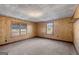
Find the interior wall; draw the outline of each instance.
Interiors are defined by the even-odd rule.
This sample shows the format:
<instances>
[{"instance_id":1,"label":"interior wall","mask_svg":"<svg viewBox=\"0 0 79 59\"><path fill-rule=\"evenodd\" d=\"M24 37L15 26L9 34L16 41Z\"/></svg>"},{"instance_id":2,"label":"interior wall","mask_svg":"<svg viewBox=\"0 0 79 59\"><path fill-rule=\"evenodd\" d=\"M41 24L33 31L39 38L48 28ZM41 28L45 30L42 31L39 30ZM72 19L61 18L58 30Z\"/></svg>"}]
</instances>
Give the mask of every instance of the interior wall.
<instances>
[{"instance_id":1,"label":"interior wall","mask_svg":"<svg viewBox=\"0 0 79 59\"><path fill-rule=\"evenodd\" d=\"M0 36L0 44L4 44L12 42L26 39L31 38L36 36L36 23L32 22L26 21L19 19L11 18L13 17L0 16L0 21L2 21L0 24L0 31L2 28L2 32L0 32L1 33L2 33ZM27 30L31 30L31 33L27 33L26 35L23 35L11 37L11 25L13 22L18 23L27 24L27 28L29 26L31 26L31 28ZM1 24L2 24L2 25L1 26ZM2 39L1 40L1 38L2 38ZM7 42L6 43L6 41L7 41Z\"/></svg>"},{"instance_id":2,"label":"interior wall","mask_svg":"<svg viewBox=\"0 0 79 59\"><path fill-rule=\"evenodd\" d=\"M79 18L79 6L77 6L77 7L74 14L73 18Z\"/></svg>"},{"instance_id":3,"label":"interior wall","mask_svg":"<svg viewBox=\"0 0 79 59\"><path fill-rule=\"evenodd\" d=\"M73 29L72 24L72 18L65 18L57 20L44 22L40 22L36 23L22 20L13 18L11 17L0 16L0 21L2 21L0 24L2 23L2 27L3 31L2 29L3 33L2 31L2 37L0 34L0 38L3 38L1 39L0 40L0 44L4 44L12 42L21 40L31 38L36 36L45 38L49 38L59 40L71 42L73 41L73 37L72 33L73 35L72 31L73 33L72 27ZM11 27L10 29L12 22L19 23L26 23L27 24L27 28L29 24L32 28L30 29L32 30L31 33L27 33L26 35L22 35L14 37L11 37ZM51 22L53 23L53 31L52 35L48 35L46 32L47 24L48 23ZM7 42L4 41L8 40L7 41Z\"/></svg>"},{"instance_id":4,"label":"interior wall","mask_svg":"<svg viewBox=\"0 0 79 59\"><path fill-rule=\"evenodd\" d=\"M76 48L79 54L79 20L78 18L76 22L75 20L74 27L74 43Z\"/></svg>"},{"instance_id":5,"label":"interior wall","mask_svg":"<svg viewBox=\"0 0 79 59\"><path fill-rule=\"evenodd\" d=\"M38 36L41 37L54 39L59 40L71 42L73 41L73 32L72 34L73 30L72 28L73 28L72 22L72 18L64 18L62 19L61 19L53 21L43 22L39 22L37 26L38 31L36 32L38 32ZM53 33L50 35L49 35L46 33L47 23L51 22L52 22L54 26L53 27Z\"/></svg>"}]
</instances>

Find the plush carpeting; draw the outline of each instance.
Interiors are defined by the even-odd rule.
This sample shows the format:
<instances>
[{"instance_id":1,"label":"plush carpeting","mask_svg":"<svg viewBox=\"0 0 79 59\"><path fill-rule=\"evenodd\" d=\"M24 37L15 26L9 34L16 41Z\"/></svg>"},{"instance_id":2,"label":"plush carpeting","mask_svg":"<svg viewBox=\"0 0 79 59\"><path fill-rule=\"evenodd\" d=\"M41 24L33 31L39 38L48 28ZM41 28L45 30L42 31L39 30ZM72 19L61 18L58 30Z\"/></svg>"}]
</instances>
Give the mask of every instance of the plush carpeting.
<instances>
[{"instance_id":1,"label":"plush carpeting","mask_svg":"<svg viewBox=\"0 0 79 59\"><path fill-rule=\"evenodd\" d=\"M72 43L65 42L53 40L51 40L40 38L32 38L34 39L30 39L22 41L17 42L2 46L0 46L0 52L4 52L9 54L10 55L72 55L76 54L76 52Z\"/></svg>"}]
</instances>

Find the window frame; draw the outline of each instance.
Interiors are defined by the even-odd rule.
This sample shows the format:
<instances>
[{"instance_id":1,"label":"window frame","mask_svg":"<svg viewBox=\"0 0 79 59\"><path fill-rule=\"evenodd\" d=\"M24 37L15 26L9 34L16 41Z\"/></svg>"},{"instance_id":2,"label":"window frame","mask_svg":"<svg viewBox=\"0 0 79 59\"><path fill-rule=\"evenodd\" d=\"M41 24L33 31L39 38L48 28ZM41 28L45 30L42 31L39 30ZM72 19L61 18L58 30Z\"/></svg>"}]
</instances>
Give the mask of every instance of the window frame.
<instances>
[{"instance_id":1,"label":"window frame","mask_svg":"<svg viewBox=\"0 0 79 59\"><path fill-rule=\"evenodd\" d=\"M19 24L22 26L23 25L26 27L24 28L20 28L20 34L21 35L26 35L27 33L27 24L21 24L23 23ZM25 32L23 31L21 31L22 29L26 29L26 34L22 34L21 32Z\"/></svg>"},{"instance_id":2,"label":"window frame","mask_svg":"<svg viewBox=\"0 0 79 59\"><path fill-rule=\"evenodd\" d=\"M53 35L54 33L54 23L52 22L50 22L46 24L46 34L49 35ZM51 24L52 28L51 33L48 33L48 25Z\"/></svg>"},{"instance_id":3,"label":"window frame","mask_svg":"<svg viewBox=\"0 0 79 59\"><path fill-rule=\"evenodd\" d=\"M16 22L13 21L12 23L11 21L10 30L11 37L15 37L25 35L27 35L27 28L27 24L26 23ZM19 35L13 35L12 32L12 25L16 25L17 23L19 26L19 31ZM23 25L21 24L26 25L25 28L26 26L26 34L21 34L21 27L20 26Z\"/></svg>"},{"instance_id":4,"label":"window frame","mask_svg":"<svg viewBox=\"0 0 79 59\"><path fill-rule=\"evenodd\" d=\"M19 29L17 29L19 34L17 35L13 35L12 32L13 34L12 30L13 30L12 26L14 25L18 25L19 28L19 25L18 23L12 23L10 27L11 29L11 37L20 36L20 29L18 28Z\"/></svg>"}]
</instances>

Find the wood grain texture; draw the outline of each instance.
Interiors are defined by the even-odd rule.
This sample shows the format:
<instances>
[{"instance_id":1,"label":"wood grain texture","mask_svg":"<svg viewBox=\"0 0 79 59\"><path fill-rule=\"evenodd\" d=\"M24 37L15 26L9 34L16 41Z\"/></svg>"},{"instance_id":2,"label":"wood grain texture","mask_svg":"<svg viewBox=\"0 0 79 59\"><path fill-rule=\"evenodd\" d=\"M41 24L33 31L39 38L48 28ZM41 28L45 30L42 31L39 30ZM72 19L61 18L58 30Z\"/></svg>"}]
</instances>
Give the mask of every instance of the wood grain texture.
<instances>
[{"instance_id":1,"label":"wood grain texture","mask_svg":"<svg viewBox=\"0 0 79 59\"><path fill-rule=\"evenodd\" d=\"M54 24L53 29L53 34L51 35L49 35L46 33L47 23L51 22L50 21L46 22L40 22L36 23L22 20L14 18L4 16L0 16L0 18L1 24L0 22L1 26L0 24L0 29L2 29L2 32L0 36L0 45L3 44L4 44L17 41L30 38L37 36L40 37L48 38L60 40L64 41L73 42L73 34L72 36L73 32L72 34L73 30L72 23L73 23L71 19L73 18L65 18L57 20L51 21L53 24ZM21 35L13 37L11 37L11 24L13 24L14 23L18 23L27 24L27 26L31 26L30 30L31 28L31 33L27 33L26 35Z\"/></svg>"},{"instance_id":2,"label":"wood grain texture","mask_svg":"<svg viewBox=\"0 0 79 59\"><path fill-rule=\"evenodd\" d=\"M77 19L77 20L74 24L74 28L73 26L74 30L74 42L76 49L79 55L79 19Z\"/></svg>"},{"instance_id":3,"label":"wood grain texture","mask_svg":"<svg viewBox=\"0 0 79 59\"><path fill-rule=\"evenodd\" d=\"M78 5L75 11L73 18L79 18L79 5Z\"/></svg>"},{"instance_id":4,"label":"wood grain texture","mask_svg":"<svg viewBox=\"0 0 79 59\"><path fill-rule=\"evenodd\" d=\"M73 40L72 34L73 30L72 32L73 25L72 27L72 22L71 18L66 18L62 19L53 21L51 22L54 23L53 30L53 34L51 35L46 34L46 27L47 23L50 23L48 22L42 22L38 23L38 27L37 25L38 31L38 36L48 38L61 40L66 41L72 42Z\"/></svg>"},{"instance_id":5,"label":"wood grain texture","mask_svg":"<svg viewBox=\"0 0 79 59\"><path fill-rule=\"evenodd\" d=\"M20 20L20 19L11 18L11 17L0 16L0 21L2 21L0 24L1 24L0 27L2 26L2 28L1 27L0 29L2 29L2 34L1 32L0 39L0 44L4 44L16 41L26 39L31 38L35 36L36 36L36 31L35 33L36 29L36 24L32 22ZM24 35L17 36L13 37L11 37L11 24L13 23L20 23L29 25L33 28L31 28L32 32L28 34Z\"/></svg>"}]
</instances>

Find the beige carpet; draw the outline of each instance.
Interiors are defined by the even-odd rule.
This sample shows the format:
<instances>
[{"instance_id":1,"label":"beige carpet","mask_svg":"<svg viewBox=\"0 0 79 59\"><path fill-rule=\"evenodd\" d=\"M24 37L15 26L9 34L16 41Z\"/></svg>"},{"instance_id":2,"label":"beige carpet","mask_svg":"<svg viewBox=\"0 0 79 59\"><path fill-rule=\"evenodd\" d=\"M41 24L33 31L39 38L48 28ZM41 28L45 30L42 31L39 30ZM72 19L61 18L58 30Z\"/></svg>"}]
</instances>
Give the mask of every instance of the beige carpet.
<instances>
[{"instance_id":1,"label":"beige carpet","mask_svg":"<svg viewBox=\"0 0 79 59\"><path fill-rule=\"evenodd\" d=\"M72 55L76 54L76 52L72 43L63 42L61 41L51 40L40 38L35 38L27 40L17 42L10 44L2 46L0 46L0 52L5 52L9 54L10 55Z\"/></svg>"}]
</instances>

